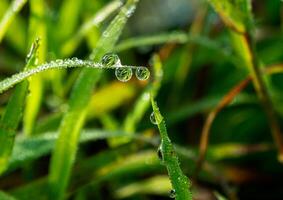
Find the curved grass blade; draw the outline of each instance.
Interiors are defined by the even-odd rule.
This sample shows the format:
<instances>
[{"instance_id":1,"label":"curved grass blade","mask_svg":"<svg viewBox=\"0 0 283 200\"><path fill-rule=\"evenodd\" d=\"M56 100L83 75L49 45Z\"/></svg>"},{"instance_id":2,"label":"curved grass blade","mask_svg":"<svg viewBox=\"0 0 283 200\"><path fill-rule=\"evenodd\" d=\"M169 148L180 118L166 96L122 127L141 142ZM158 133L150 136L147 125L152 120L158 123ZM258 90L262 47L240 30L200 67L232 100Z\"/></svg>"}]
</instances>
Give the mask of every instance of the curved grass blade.
<instances>
[{"instance_id":1,"label":"curved grass blade","mask_svg":"<svg viewBox=\"0 0 283 200\"><path fill-rule=\"evenodd\" d=\"M0 42L1 42L10 25L18 12L20 11L27 1L28 0L14 0L11 4L9 8L4 15L0 23Z\"/></svg>"},{"instance_id":2,"label":"curved grass blade","mask_svg":"<svg viewBox=\"0 0 283 200\"><path fill-rule=\"evenodd\" d=\"M178 158L176 154L173 146L170 139L169 138L167 133L166 126L163 116L160 114L159 109L155 101L151 97L151 102L155 119L160 133L161 140L161 144L159 148L160 152L160 158L162 163L166 166L171 183L176 195L175 194L175 199L178 200L192 200L192 194L190 190L191 185L188 178L184 175L180 167L180 164Z\"/></svg>"},{"instance_id":3,"label":"curved grass blade","mask_svg":"<svg viewBox=\"0 0 283 200\"><path fill-rule=\"evenodd\" d=\"M27 93L28 87L28 81L25 81L17 86L8 103L5 111L1 118L0 123L0 147L1 145L0 152L0 175L5 171L8 166L8 164L12 151L16 134L17 132L17 128L21 119L25 101ZM32 46L28 58L27 63L25 68L29 68L32 64L33 66L36 59L36 55L39 47L38 41L35 41Z\"/></svg>"},{"instance_id":4,"label":"curved grass blade","mask_svg":"<svg viewBox=\"0 0 283 200\"><path fill-rule=\"evenodd\" d=\"M85 61L77 59L76 60L72 59L67 59L61 60L63 59L58 59L58 60L43 64L38 66L34 68L30 68L26 70L12 76L1 81L0 84L0 93L4 92L15 85L16 84L38 73L51 69L62 69L66 68L83 67L97 68L101 68L102 65L100 63L96 63L89 61Z\"/></svg>"},{"instance_id":5,"label":"curved grass blade","mask_svg":"<svg viewBox=\"0 0 283 200\"><path fill-rule=\"evenodd\" d=\"M62 199L69 180L70 174L76 154L79 134L85 120L87 112L87 107L89 103L92 91L94 86L98 81L102 73L87 69L83 69L76 83L71 95L69 102L69 108L62 121L59 132L59 137L56 143L52 156L50 167L49 183L50 187L50 198L55 200ZM132 15L139 0L128 0L119 13L104 32L97 44L97 48L93 50L90 56L90 60L99 61L102 57L105 54L112 51L116 42L121 34L122 30L126 23L128 18Z\"/></svg>"}]
</instances>

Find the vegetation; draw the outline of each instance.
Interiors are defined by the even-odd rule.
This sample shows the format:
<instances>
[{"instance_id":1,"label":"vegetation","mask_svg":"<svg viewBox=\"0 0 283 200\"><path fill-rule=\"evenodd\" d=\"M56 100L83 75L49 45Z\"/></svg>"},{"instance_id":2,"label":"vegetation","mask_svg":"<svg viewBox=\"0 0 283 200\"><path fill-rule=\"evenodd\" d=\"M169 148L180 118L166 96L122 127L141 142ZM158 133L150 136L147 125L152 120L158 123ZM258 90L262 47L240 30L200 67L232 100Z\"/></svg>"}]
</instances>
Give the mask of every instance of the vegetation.
<instances>
[{"instance_id":1,"label":"vegetation","mask_svg":"<svg viewBox=\"0 0 283 200\"><path fill-rule=\"evenodd\" d=\"M104 0L98 1L76 0L0 0L0 196L0 200L51 200L72 199L76 200L95 199L172 199L181 200L204 199L267 199L271 200L282 199L283 151L282 121L283 117L282 91L283 54L281 50L283 41L282 34L283 21L281 1L217 0L198 1L194 0Z\"/></svg>"}]
</instances>

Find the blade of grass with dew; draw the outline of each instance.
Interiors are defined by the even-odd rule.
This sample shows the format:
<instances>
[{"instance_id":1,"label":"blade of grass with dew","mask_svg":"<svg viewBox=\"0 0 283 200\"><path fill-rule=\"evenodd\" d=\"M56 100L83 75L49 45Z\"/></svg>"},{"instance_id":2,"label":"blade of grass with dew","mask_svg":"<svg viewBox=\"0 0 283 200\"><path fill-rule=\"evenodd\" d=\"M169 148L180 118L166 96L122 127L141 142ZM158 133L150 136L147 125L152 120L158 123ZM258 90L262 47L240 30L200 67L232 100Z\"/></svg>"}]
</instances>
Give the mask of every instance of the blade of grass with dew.
<instances>
[{"instance_id":1,"label":"blade of grass with dew","mask_svg":"<svg viewBox=\"0 0 283 200\"><path fill-rule=\"evenodd\" d=\"M95 14L89 19L81 25L76 33L69 39L65 42L63 44L59 53L63 55L63 57L71 55L78 46L81 41L82 41L83 37L87 35L92 29L94 27L98 26L106 19L115 11L120 7L121 7L121 1L118 0L112 1Z\"/></svg>"},{"instance_id":2,"label":"blade of grass with dew","mask_svg":"<svg viewBox=\"0 0 283 200\"><path fill-rule=\"evenodd\" d=\"M15 17L20 11L27 1L28 0L14 0L10 5L10 6L6 12L5 13L1 21L0 22L0 42L2 41L10 25L14 19Z\"/></svg>"},{"instance_id":3,"label":"blade of grass with dew","mask_svg":"<svg viewBox=\"0 0 283 200\"><path fill-rule=\"evenodd\" d=\"M47 49L47 29L45 21L46 17L45 9L44 0L30 0L29 2L31 14L29 20L29 37L30 43L37 38L41 39L40 40L40 45L38 51L38 59L36 64L41 64L45 62L46 53ZM44 89L43 77L39 74L29 79L29 94L27 97L24 113L23 120L23 130L24 134L28 136L32 135L36 118L39 112L41 106ZM32 65L28 67L33 69L37 65Z\"/></svg>"},{"instance_id":4,"label":"blade of grass with dew","mask_svg":"<svg viewBox=\"0 0 283 200\"><path fill-rule=\"evenodd\" d=\"M59 137L56 143L51 159L49 179L50 189L50 197L55 200L63 198L64 192L67 187L69 178L73 163L75 159L77 149L78 137L81 129L84 123L87 112L87 107L89 103L92 91L94 86L98 81L102 73L89 69L84 69L81 73L79 78L76 83L71 95L69 102L69 108L62 121L59 131ZM138 2L137 0L128 0L119 13L104 32L100 40L98 41L96 49L90 54L90 60L99 61L102 57L105 54L112 51L116 42L121 34L122 30L126 23L128 18L132 15Z\"/></svg>"},{"instance_id":5,"label":"blade of grass with dew","mask_svg":"<svg viewBox=\"0 0 283 200\"><path fill-rule=\"evenodd\" d=\"M54 56L57 58L67 57L64 55L63 57L60 50L62 45L76 30L77 26L78 26L82 11L82 5L84 1L72 0L63 0L60 6L58 17L57 23L51 24L49 25L49 29L56 29L56 32L51 32L52 36L51 43L50 45L54 52ZM59 97L64 97L66 93L64 90L63 78L64 80L66 73L65 69L61 71L53 71L46 74L48 76L47 78L51 83L52 89L55 95ZM69 46L68 49L72 49L72 46Z\"/></svg>"},{"instance_id":6,"label":"blade of grass with dew","mask_svg":"<svg viewBox=\"0 0 283 200\"><path fill-rule=\"evenodd\" d=\"M0 152L0 175L7 169L9 160L12 153L13 148L18 126L21 119L28 88L28 81L24 81L16 87L14 92L10 98L5 111L1 118L0 123L0 147L1 145ZM35 41L32 46L27 58L27 63L25 69L29 68L29 66L33 65L37 59L37 53L39 46L38 41Z\"/></svg>"},{"instance_id":7,"label":"blade of grass with dew","mask_svg":"<svg viewBox=\"0 0 283 200\"><path fill-rule=\"evenodd\" d=\"M18 53L24 54L26 50L26 45L25 40L26 36L25 23L21 17L16 15L14 19L15 20L9 19L11 20L11 24L10 24L6 34L4 34L6 39L11 45ZM5 0L1 0L0 3L0 17L1 21L4 20L3 16L9 8L9 1ZM5 22L0 22L0 23L4 23ZM0 42L1 44L1 39Z\"/></svg>"},{"instance_id":8,"label":"blade of grass with dew","mask_svg":"<svg viewBox=\"0 0 283 200\"><path fill-rule=\"evenodd\" d=\"M16 84L36 74L47 70L54 69L78 68L84 68L101 69L101 63L98 63L76 59L57 59L56 61L52 61L50 62L35 66L37 67L26 69L28 70L23 71L1 81L0 82L0 94L4 92L15 85Z\"/></svg>"},{"instance_id":9,"label":"blade of grass with dew","mask_svg":"<svg viewBox=\"0 0 283 200\"><path fill-rule=\"evenodd\" d=\"M255 41L253 33L254 32L252 12L251 9L251 0L238 0L232 3L232 2L226 0L224 1L210 0L211 5L213 6L227 26L231 28L234 31L231 31L231 42L235 45L235 49L241 59L251 75L254 87L257 93L259 99L265 112L270 126L271 134L278 150L278 160L283 163L283 137L281 133L280 126L277 118L277 114L274 107L270 93L271 87L269 87L269 83L264 75L260 69L261 65L260 61L256 54ZM227 21L228 18L231 21Z\"/></svg>"},{"instance_id":10,"label":"blade of grass with dew","mask_svg":"<svg viewBox=\"0 0 283 200\"><path fill-rule=\"evenodd\" d=\"M171 141L168 136L164 119L160 112L158 107L156 103L153 98L151 98L151 102L153 110L154 117L159 130L160 135L161 139L161 143L159 149L160 153L158 153L160 157L162 163L166 166L173 190L172 191L176 200L192 200L191 185L190 181L189 180L183 173L180 167L180 164Z\"/></svg>"}]
</instances>

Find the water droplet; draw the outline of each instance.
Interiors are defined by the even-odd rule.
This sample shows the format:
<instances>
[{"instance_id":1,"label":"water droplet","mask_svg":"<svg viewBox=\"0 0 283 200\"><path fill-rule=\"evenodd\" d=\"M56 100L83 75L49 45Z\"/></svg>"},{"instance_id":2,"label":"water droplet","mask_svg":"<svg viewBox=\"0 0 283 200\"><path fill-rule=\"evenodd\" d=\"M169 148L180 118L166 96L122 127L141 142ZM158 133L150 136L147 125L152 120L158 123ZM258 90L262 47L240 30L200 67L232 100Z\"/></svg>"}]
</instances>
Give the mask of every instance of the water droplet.
<instances>
[{"instance_id":1,"label":"water droplet","mask_svg":"<svg viewBox=\"0 0 283 200\"><path fill-rule=\"evenodd\" d=\"M175 198L176 196L176 192L173 188L169 193L169 197L171 198Z\"/></svg>"},{"instance_id":2,"label":"water droplet","mask_svg":"<svg viewBox=\"0 0 283 200\"><path fill-rule=\"evenodd\" d=\"M102 57L101 64L106 67L119 66L121 66L121 63L119 58L117 54L109 53L107 54L106 54Z\"/></svg>"},{"instance_id":3,"label":"water droplet","mask_svg":"<svg viewBox=\"0 0 283 200\"><path fill-rule=\"evenodd\" d=\"M127 67L118 67L117 69L116 67L115 74L115 75L119 81L126 82L130 80L132 76L133 73L131 68Z\"/></svg>"},{"instance_id":4,"label":"water droplet","mask_svg":"<svg viewBox=\"0 0 283 200\"><path fill-rule=\"evenodd\" d=\"M160 146L157 151L157 153L159 160L163 162L163 159L162 150Z\"/></svg>"},{"instance_id":5,"label":"water droplet","mask_svg":"<svg viewBox=\"0 0 283 200\"><path fill-rule=\"evenodd\" d=\"M142 80L146 80L148 79L150 75L150 71L145 67L138 67L135 72L135 74L137 78L137 79Z\"/></svg>"},{"instance_id":6,"label":"water droplet","mask_svg":"<svg viewBox=\"0 0 283 200\"><path fill-rule=\"evenodd\" d=\"M150 116L150 120L152 124L157 125L158 123L155 116L154 112L152 112Z\"/></svg>"}]
</instances>

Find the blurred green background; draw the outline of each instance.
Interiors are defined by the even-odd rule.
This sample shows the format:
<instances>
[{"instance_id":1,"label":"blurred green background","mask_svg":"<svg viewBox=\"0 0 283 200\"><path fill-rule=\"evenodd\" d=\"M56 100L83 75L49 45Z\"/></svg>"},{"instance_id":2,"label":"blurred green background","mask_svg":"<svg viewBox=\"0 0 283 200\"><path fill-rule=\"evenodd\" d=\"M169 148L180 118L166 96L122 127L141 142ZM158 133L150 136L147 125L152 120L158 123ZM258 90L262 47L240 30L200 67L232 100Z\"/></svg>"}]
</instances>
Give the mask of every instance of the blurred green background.
<instances>
[{"instance_id":1,"label":"blurred green background","mask_svg":"<svg viewBox=\"0 0 283 200\"><path fill-rule=\"evenodd\" d=\"M33 66L54 60L74 57L82 59L90 59L89 55L99 49L95 61L99 62L102 54L113 52L117 54L123 64L148 67L152 75L148 81L139 81L134 77L126 83L117 80L113 70L105 70L101 73L93 73L93 81L90 75L81 84L90 85L89 96L85 89L77 90L79 79L83 76L80 69L49 70L26 80L29 84L27 91L18 87L12 88L0 95L1 131L7 131L8 123L3 117L9 101L16 93L16 89L27 92L17 96L19 111L14 111L13 117L20 119L13 121L16 137L7 167L0 177L0 200L13 199L51 199L49 185L52 176L50 170L56 174L56 168L50 164L53 156L63 145L76 146L72 137L62 137L54 148L58 132L64 132L63 124L69 113L74 111L70 130L75 132L77 127L73 124L78 122L79 142L77 152L74 146L74 153L62 150L61 159L70 155L70 170L61 198L79 200L89 199L102 200L114 199L139 200L170 199L171 186L166 169L158 160L157 151L160 139L158 131L148 118L152 111L148 94L154 90L160 110L166 121L169 136L174 144L184 173L192 180L193 197L197 200L230 199L278 200L283 199L283 166L278 160L278 141L272 137L269 116L261 103L259 96L252 83L248 83L236 93L228 93L249 76L250 71L245 66L245 50L233 27L233 17L242 17L242 7L229 8L229 6L245 0L223 1L231 3L216 10L207 1L191 0L140 0L134 13L129 19L113 21L119 25L114 26L112 21L124 7L127 1L51 0L0 0L0 79L3 80L21 71L27 66L26 58L34 41L39 37L40 43ZM263 1L251 1L253 18L247 26L251 32L246 33L251 50L260 68L272 106L274 110L279 127L283 128L283 21L283 5L281 0ZM209 142L204 162L199 168L199 142L208 116L214 111L225 96L232 97L217 113L210 129ZM116 28L111 29L109 36L104 31L111 25ZM4 149L5 140L0 137L0 148ZM85 98L90 100L77 107L75 102L83 102ZM231 9L227 15L220 11ZM76 89L76 98L71 97ZM56 182L59 188L60 182Z\"/></svg>"}]
</instances>

